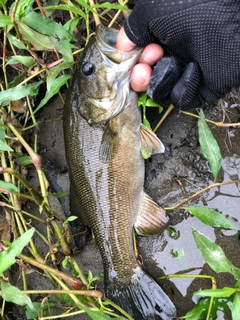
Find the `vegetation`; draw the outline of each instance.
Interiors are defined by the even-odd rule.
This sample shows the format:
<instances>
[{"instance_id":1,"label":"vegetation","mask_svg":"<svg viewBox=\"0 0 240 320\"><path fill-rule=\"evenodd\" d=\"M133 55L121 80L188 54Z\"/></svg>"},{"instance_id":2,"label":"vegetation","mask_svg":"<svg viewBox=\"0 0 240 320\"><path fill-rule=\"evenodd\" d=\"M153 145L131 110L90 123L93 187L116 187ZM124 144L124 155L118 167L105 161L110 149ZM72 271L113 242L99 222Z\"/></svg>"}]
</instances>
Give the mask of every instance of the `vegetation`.
<instances>
[{"instance_id":1,"label":"vegetation","mask_svg":"<svg viewBox=\"0 0 240 320\"><path fill-rule=\"evenodd\" d=\"M0 203L6 214L6 220L0 225L2 232L2 250L0 254L1 314L2 319L8 319L5 303L9 302L26 307L26 319L54 319L86 313L93 319L133 319L111 301L103 298L102 293L94 289L92 284L97 280L89 271L87 278L70 253L68 223L74 216L65 221L53 209L50 204L49 184L42 169L41 158L38 153L38 141L39 131L37 112L57 93L63 101L60 89L68 85L75 62L95 28L100 18L105 24L117 21L119 14L127 10L124 2L119 0L117 4L108 3L95 4L90 0L63 1L51 0L43 7L39 1L28 0L8 1L0 0L0 25L2 44L0 44L2 53L1 64L3 80L0 85L0 140L1 162L0 172L2 176L0 183L1 199ZM222 249L197 230L193 230L193 236L197 246L206 261L215 272L229 272L236 278L235 288L218 288L212 278L212 289L195 292L207 298L200 300L196 307L183 318L192 319L208 319L216 316L216 311L220 302L219 297L232 300L232 318L236 320L240 311L240 270L227 259ZM221 156L219 148L208 127L203 113L201 111L199 122L199 138L203 153L209 162L215 181L208 189L220 184L216 182L221 165ZM42 270L58 290L41 290L42 295L56 295L56 300L31 301L31 294L40 293L33 290L28 290L26 263ZM222 215L210 208L189 206L184 209L204 222L212 227L238 229ZM21 290L11 284L8 270L17 261L21 268ZM39 190L34 188L27 179L28 167L35 166L39 184ZM158 107L160 113L163 109L149 100L146 96L142 96L138 103L143 106L144 122L148 125L145 111L146 107ZM40 218L25 210L24 201L35 202L42 214ZM45 257L41 256L34 241L38 236L50 249ZM59 271L60 267L57 262L59 255L64 255L63 268L69 266L72 273ZM181 207L190 200L201 193L204 189L174 207L165 209L172 210ZM32 221L36 221L45 227L44 233L32 227ZM52 311L59 305L66 307L63 312L53 315ZM31 144L25 138L29 132L34 135ZM184 277L184 275L169 275L169 277ZM59 193L56 197L67 196Z\"/></svg>"}]
</instances>

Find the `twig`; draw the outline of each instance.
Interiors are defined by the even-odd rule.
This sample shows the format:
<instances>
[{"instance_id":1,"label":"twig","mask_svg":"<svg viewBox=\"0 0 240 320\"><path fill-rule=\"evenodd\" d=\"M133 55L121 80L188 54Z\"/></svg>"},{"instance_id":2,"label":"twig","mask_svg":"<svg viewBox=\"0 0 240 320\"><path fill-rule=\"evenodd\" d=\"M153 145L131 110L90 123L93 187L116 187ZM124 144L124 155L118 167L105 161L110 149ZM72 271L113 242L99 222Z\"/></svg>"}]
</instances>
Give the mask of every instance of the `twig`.
<instances>
[{"instance_id":1,"label":"twig","mask_svg":"<svg viewBox=\"0 0 240 320\"><path fill-rule=\"evenodd\" d=\"M170 207L163 208L166 210L174 210L179 208L186 203L199 195L206 191L212 189L210 188L216 187L223 186L235 183L239 183L240 181L240 179L232 181L230 181L219 183L214 183L204 188L192 195L188 198L182 201L178 204L174 206Z\"/></svg>"},{"instance_id":2,"label":"twig","mask_svg":"<svg viewBox=\"0 0 240 320\"><path fill-rule=\"evenodd\" d=\"M217 122L207 119L206 118L206 122L208 122L217 126L218 127L225 127L240 126L240 122L236 123L229 123ZM191 116L196 118L200 118L200 116L189 112L183 111L179 111L180 113Z\"/></svg>"},{"instance_id":3,"label":"twig","mask_svg":"<svg viewBox=\"0 0 240 320\"><path fill-rule=\"evenodd\" d=\"M170 113L174 108L175 107L171 104L168 108L166 112L165 112L163 116L158 123L154 129L153 132L156 132L161 125Z\"/></svg>"}]
</instances>

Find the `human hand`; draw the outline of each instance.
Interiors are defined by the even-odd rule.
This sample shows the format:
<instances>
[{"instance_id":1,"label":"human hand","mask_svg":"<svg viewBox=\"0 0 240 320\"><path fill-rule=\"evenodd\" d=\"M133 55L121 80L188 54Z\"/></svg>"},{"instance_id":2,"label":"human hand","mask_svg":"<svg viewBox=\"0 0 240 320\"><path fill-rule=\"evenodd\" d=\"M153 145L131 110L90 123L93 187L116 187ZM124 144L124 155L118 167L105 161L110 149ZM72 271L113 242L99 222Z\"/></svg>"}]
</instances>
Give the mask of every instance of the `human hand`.
<instances>
[{"instance_id":1,"label":"human hand","mask_svg":"<svg viewBox=\"0 0 240 320\"><path fill-rule=\"evenodd\" d=\"M138 92L146 91L149 83L152 72L151 66L155 65L163 56L163 51L162 47L157 44L154 43L147 45L144 49L138 62L133 68L131 74L130 81L132 89ZM136 46L127 36L125 32L123 26L119 32L115 46L117 50L124 51L128 51L132 50Z\"/></svg>"},{"instance_id":2,"label":"human hand","mask_svg":"<svg viewBox=\"0 0 240 320\"><path fill-rule=\"evenodd\" d=\"M152 75L149 66L153 63L147 59L136 66L132 72L131 83L135 91L143 81L143 91L151 75L147 91L148 95L154 100L161 103L170 100L177 107L183 110L202 107L206 102L210 103L215 102L233 88L240 86L240 6L238 0L220 0L216 1L196 0L185 0L174 2L170 0L157 0L153 1L147 0L138 0L137 4L124 23L125 36L120 33L118 38L125 37L129 38L128 43L146 47L143 53L147 53L150 43L159 43L164 50L165 56L155 65ZM127 42L118 40L117 45L121 50L121 43ZM141 70L140 75L136 77L137 71Z\"/></svg>"}]
</instances>

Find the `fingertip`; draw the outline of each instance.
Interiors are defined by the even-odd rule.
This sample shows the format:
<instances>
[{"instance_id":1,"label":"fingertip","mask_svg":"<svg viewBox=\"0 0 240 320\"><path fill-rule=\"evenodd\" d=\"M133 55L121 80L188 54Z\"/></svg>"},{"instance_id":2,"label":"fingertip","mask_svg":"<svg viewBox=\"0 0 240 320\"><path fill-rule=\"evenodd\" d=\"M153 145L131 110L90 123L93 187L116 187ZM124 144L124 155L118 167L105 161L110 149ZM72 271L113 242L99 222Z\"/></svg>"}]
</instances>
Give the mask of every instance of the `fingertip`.
<instances>
[{"instance_id":1,"label":"fingertip","mask_svg":"<svg viewBox=\"0 0 240 320\"><path fill-rule=\"evenodd\" d=\"M136 46L127 36L124 30L124 27L122 27L119 31L118 35L117 36L115 47L117 49L124 52L132 50Z\"/></svg>"},{"instance_id":2,"label":"fingertip","mask_svg":"<svg viewBox=\"0 0 240 320\"><path fill-rule=\"evenodd\" d=\"M139 60L139 63L143 63L147 64L151 66L155 65L163 56L164 54L164 52L161 46L157 44L153 43L152 43L148 45L144 48L144 49Z\"/></svg>"},{"instance_id":3,"label":"fingertip","mask_svg":"<svg viewBox=\"0 0 240 320\"><path fill-rule=\"evenodd\" d=\"M134 91L139 92L146 91L149 83L152 71L151 67L148 65L143 63L139 63L133 67L130 79L131 86Z\"/></svg>"}]
</instances>

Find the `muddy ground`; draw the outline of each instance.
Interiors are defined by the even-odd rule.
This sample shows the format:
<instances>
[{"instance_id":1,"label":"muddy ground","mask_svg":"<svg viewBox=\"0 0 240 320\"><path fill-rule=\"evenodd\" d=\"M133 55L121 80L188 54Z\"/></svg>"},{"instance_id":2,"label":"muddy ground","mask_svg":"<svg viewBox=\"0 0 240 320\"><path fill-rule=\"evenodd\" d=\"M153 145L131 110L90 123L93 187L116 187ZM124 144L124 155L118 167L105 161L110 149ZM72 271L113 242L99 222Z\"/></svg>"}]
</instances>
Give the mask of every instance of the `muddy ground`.
<instances>
[{"instance_id":1,"label":"muddy ground","mask_svg":"<svg viewBox=\"0 0 240 320\"><path fill-rule=\"evenodd\" d=\"M211 183L213 178L207 163L202 154L198 143L197 122L196 118L181 114L174 110L160 128L157 133L166 147L165 154L152 156L146 163L146 175L145 186L146 190L160 206L165 207L173 206ZM236 266L240 267L239 242L239 233L232 231L214 229L203 224L182 209L169 211L170 221L170 226L178 232L179 238L171 238L167 230L161 236L147 237L138 237L139 250L146 270L156 278L165 274L171 274L188 270L192 273L214 275L213 271L205 263L194 242L191 229L195 228L221 245L227 256ZM56 192L61 191L69 192L69 184L64 151L62 120L63 107L59 99L55 99L39 113L40 129L39 144L45 170L52 184L52 190ZM223 158L223 167L220 174L219 182L240 179L240 129L236 127L227 128L221 128L211 125L212 131L220 146ZM212 189L196 198L188 204L205 205L217 210L230 218L240 228L240 185L233 184L226 186ZM182 316L192 308L198 297L192 297L193 292L202 288L211 288L211 280L178 279L161 280L160 284L176 305L178 312L178 316ZM78 261L84 272L91 270L94 276L100 276L96 286L99 290L103 289L102 273L103 269L99 252L92 240L88 240L83 250L78 255ZM237 97L233 96L225 102L226 122L240 122L240 107ZM28 275L28 283L29 289L35 289L52 288L47 277L32 268L33 272ZM222 121L223 113L220 105L213 108L209 108L204 111L207 118L216 121ZM216 275L218 287L234 286L234 279L230 274L223 274ZM64 216L68 214L68 199L66 198L60 201L53 199L53 207ZM12 313L12 319L25 319L25 311L23 307ZM159 115L152 109L148 116L153 126L158 122ZM44 257L46 248L36 239L40 252ZM20 275L17 268L12 270L17 282ZM218 319L231 319L230 315L225 317L219 312ZM28 210L34 210L34 206L28 203ZM174 257L172 250L178 251L178 257ZM77 319L87 319L87 316L78 316ZM32 176L32 184L37 183ZM36 300L43 298L35 296Z\"/></svg>"}]
</instances>

